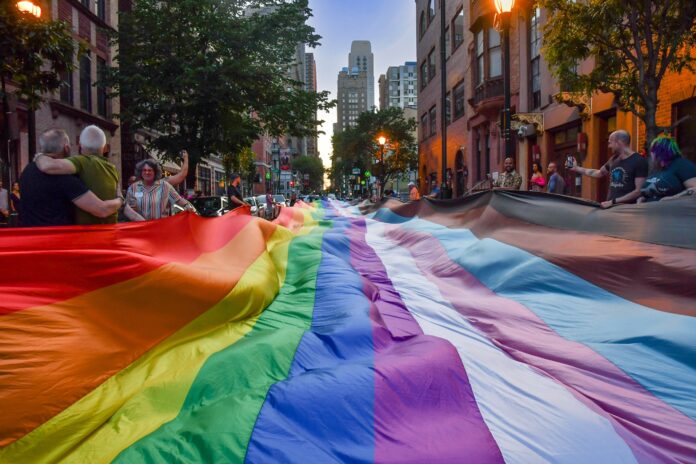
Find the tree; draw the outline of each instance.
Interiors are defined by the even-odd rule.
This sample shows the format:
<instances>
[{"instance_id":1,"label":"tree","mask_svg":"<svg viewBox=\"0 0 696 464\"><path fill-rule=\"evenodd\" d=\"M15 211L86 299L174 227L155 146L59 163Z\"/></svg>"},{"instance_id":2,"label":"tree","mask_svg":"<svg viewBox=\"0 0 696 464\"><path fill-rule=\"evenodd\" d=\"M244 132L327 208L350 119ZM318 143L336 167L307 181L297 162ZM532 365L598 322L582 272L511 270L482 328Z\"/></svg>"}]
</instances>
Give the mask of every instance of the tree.
<instances>
[{"instance_id":1,"label":"tree","mask_svg":"<svg viewBox=\"0 0 696 464\"><path fill-rule=\"evenodd\" d=\"M10 93L7 84L11 82L14 88L13 94L19 99L25 99L31 111L37 109L43 99L43 94L56 90L61 84L60 73L73 69L73 58L84 49L73 40L70 27L67 23L56 21L48 21L35 17L29 13L20 11L13 0L0 3L0 75L3 106L3 111L6 112L7 99Z\"/></svg>"},{"instance_id":2,"label":"tree","mask_svg":"<svg viewBox=\"0 0 696 464\"><path fill-rule=\"evenodd\" d=\"M546 8L549 16L544 31L544 53L552 72L559 80L563 88L590 94L596 91L612 93L621 109L632 112L643 121L646 127L648 146L662 128L657 126L656 117L659 87L667 71L680 72L685 69L692 69L695 56L692 48L696 43L696 3L692 0L592 0L584 2L570 2L566 0L540 0L540 5ZM595 58L594 69L585 75L576 72L578 63L588 58Z\"/></svg>"},{"instance_id":3,"label":"tree","mask_svg":"<svg viewBox=\"0 0 696 464\"><path fill-rule=\"evenodd\" d=\"M299 156L292 161L292 170L301 174L301 178L300 182L304 183L304 176L305 174L309 176L309 185L302 189L304 193L318 192L323 190L325 169L324 168L322 160L318 157L310 156Z\"/></svg>"},{"instance_id":4,"label":"tree","mask_svg":"<svg viewBox=\"0 0 696 464\"><path fill-rule=\"evenodd\" d=\"M316 110L329 109L328 92L306 92L300 83L289 78L287 72L298 44L318 45L318 37L306 23L311 13L305 0L172 0L165 2L154 0L135 0L132 12L121 15L118 37L119 46L118 65L107 80L128 102L120 117L134 128L147 128L162 134L151 144L167 158L174 159L183 148L189 151L192 177L198 160L213 153L227 153L236 156L262 134L308 136L317 134Z\"/></svg>"},{"instance_id":5,"label":"tree","mask_svg":"<svg viewBox=\"0 0 696 464\"><path fill-rule=\"evenodd\" d=\"M418 159L417 150L417 144L413 134L416 129L416 122L414 118L405 119L403 111L398 108L389 108L371 112L365 112L359 115L355 125L332 137L333 152L332 158L333 164L330 175L334 185L341 185L342 177L351 175L353 168L359 168L361 173L370 170L379 178L381 187L385 185L395 176L416 167ZM381 135L387 140L383 152L378 140Z\"/></svg>"}]
</instances>

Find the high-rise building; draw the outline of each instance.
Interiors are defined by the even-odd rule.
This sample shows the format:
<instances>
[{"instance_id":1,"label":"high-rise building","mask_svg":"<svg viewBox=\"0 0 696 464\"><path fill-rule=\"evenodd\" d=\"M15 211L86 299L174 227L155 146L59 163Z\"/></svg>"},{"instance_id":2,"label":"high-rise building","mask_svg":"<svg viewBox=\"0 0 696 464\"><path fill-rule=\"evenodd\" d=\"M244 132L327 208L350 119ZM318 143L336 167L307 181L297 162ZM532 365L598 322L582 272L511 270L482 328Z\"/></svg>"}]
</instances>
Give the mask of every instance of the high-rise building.
<instances>
[{"instance_id":1,"label":"high-rise building","mask_svg":"<svg viewBox=\"0 0 696 464\"><path fill-rule=\"evenodd\" d=\"M380 108L384 109L389 107L408 108L417 108L417 96L418 92L417 81L417 62L405 62L404 65L396 66L390 66L385 74L379 76L379 90Z\"/></svg>"},{"instance_id":2,"label":"high-rise building","mask_svg":"<svg viewBox=\"0 0 696 464\"><path fill-rule=\"evenodd\" d=\"M359 114L368 110L368 77L367 73L356 66L351 69L345 68L338 74L337 91L337 121L334 125L334 133L340 133L348 127L354 126Z\"/></svg>"},{"instance_id":3,"label":"high-rise building","mask_svg":"<svg viewBox=\"0 0 696 464\"><path fill-rule=\"evenodd\" d=\"M305 90L312 92L317 92L317 85L316 64L313 53L305 53ZM319 156L318 147L318 141L317 137L307 137L307 156ZM317 119L317 115L315 110L315 119Z\"/></svg>"},{"instance_id":4,"label":"high-rise building","mask_svg":"<svg viewBox=\"0 0 696 464\"><path fill-rule=\"evenodd\" d=\"M358 70L366 73L367 81L367 89L366 93L367 97L367 108L371 109L375 107L374 94L374 56L371 50L371 45L370 41L358 40L352 42L348 66L349 69L358 68Z\"/></svg>"}]
</instances>

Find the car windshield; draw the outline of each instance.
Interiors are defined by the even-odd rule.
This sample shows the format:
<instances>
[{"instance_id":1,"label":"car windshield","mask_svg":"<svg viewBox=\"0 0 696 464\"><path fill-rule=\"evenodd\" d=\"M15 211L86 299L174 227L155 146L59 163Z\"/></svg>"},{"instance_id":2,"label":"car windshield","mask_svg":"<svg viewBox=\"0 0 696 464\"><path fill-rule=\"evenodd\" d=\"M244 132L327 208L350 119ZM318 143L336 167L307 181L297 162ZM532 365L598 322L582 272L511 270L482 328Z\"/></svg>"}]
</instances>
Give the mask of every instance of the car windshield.
<instances>
[{"instance_id":1,"label":"car windshield","mask_svg":"<svg viewBox=\"0 0 696 464\"><path fill-rule=\"evenodd\" d=\"M256 197L259 204L266 204L266 196L264 195L260 195Z\"/></svg>"},{"instance_id":2,"label":"car windshield","mask_svg":"<svg viewBox=\"0 0 696 464\"><path fill-rule=\"evenodd\" d=\"M279 203L283 203L286 201L284 196L282 195L274 195L273 197L275 201L275 202Z\"/></svg>"},{"instance_id":3,"label":"car windshield","mask_svg":"<svg viewBox=\"0 0 696 464\"><path fill-rule=\"evenodd\" d=\"M192 200L191 202L196 209L201 211L206 210L217 210L221 209L221 197L202 197L198 198Z\"/></svg>"}]
</instances>

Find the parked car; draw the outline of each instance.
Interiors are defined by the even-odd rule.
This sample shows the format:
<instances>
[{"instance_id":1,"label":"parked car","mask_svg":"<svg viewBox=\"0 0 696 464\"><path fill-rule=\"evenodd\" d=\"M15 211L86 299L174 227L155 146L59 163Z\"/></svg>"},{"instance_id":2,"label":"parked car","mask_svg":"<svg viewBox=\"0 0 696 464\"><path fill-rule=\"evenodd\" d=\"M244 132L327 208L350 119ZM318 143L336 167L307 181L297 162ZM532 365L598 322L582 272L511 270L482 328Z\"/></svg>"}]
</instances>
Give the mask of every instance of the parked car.
<instances>
[{"instance_id":1,"label":"parked car","mask_svg":"<svg viewBox=\"0 0 696 464\"><path fill-rule=\"evenodd\" d=\"M288 206L289 204L288 200L281 194L275 194L277 195L273 195L274 201L277 204L281 206Z\"/></svg>"},{"instance_id":2,"label":"parked car","mask_svg":"<svg viewBox=\"0 0 696 464\"><path fill-rule=\"evenodd\" d=\"M231 210L228 203L228 198L224 196L206 196L189 200L201 216L208 217L214 217L221 216Z\"/></svg>"},{"instance_id":3,"label":"parked car","mask_svg":"<svg viewBox=\"0 0 696 464\"><path fill-rule=\"evenodd\" d=\"M245 202L251 205L251 216L265 217L259 213L261 213L258 202L257 201L257 197L248 197L243 199ZM264 204L264 208L265 210L265 206Z\"/></svg>"}]
</instances>

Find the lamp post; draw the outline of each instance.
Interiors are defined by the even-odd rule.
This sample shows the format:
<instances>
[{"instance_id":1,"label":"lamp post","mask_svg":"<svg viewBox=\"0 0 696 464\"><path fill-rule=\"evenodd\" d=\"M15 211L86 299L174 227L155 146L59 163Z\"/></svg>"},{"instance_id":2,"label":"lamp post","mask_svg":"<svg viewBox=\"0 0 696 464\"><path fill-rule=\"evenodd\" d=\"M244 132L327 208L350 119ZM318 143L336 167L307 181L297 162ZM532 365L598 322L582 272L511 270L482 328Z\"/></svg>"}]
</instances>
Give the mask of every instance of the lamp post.
<instances>
[{"instance_id":1,"label":"lamp post","mask_svg":"<svg viewBox=\"0 0 696 464\"><path fill-rule=\"evenodd\" d=\"M33 104L30 100L29 104L28 115L28 150L30 158L36 153L36 124L35 109L33 108ZM37 18L41 18L42 11L40 6L36 5L31 1L17 1L17 7L20 11L29 13Z\"/></svg>"},{"instance_id":2,"label":"lamp post","mask_svg":"<svg viewBox=\"0 0 696 464\"><path fill-rule=\"evenodd\" d=\"M499 17L502 34L503 48L503 82L504 90L503 129L503 135L505 146L505 157L512 157L513 151L511 132L511 114L510 105L511 107L510 84L511 75L510 68L510 49L509 44L510 40L510 36L509 32L511 19L511 11L514 6L515 0L494 0L495 7Z\"/></svg>"},{"instance_id":3,"label":"lamp post","mask_svg":"<svg viewBox=\"0 0 696 464\"><path fill-rule=\"evenodd\" d=\"M1 79L2 103L4 115L3 120L3 124L2 151L4 155L4 159L7 163L9 186L11 189L12 181L12 157L10 151L11 136L10 131L10 125L9 120L11 116L7 94L5 76L2 69L0 69ZM21 12L29 13L37 18L41 16L41 8L30 1L18 1L16 4L17 9ZM32 130L34 140L35 138L35 117L34 110L30 107L28 115L29 143L30 149L32 145L35 153L35 140L32 142ZM3 57L0 57L0 65L3 61ZM30 150L30 157L32 153Z\"/></svg>"},{"instance_id":4,"label":"lamp post","mask_svg":"<svg viewBox=\"0 0 696 464\"><path fill-rule=\"evenodd\" d=\"M446 87L447 83L446 68L446 30L445 26L446 20L446 4L445 0L440 0L440 65L441 87L441 155L442 157L440 199L448 199L447 190L447 108Z\"/></svg>"},{"instance_id":5,"label":"lamp post","mask_svg":"<svg viewBox=\"0 0 696 464\"><path fill-rule=\"evenodd\" d=\"M387 140L385 136L378 137L378 142L380 146L380 165L379 174L378 181L379 179L378 197L381 198L383 190L383 181L385 168L384 163L384 153L385 147Z\"/></svg>"}]
</instances>

